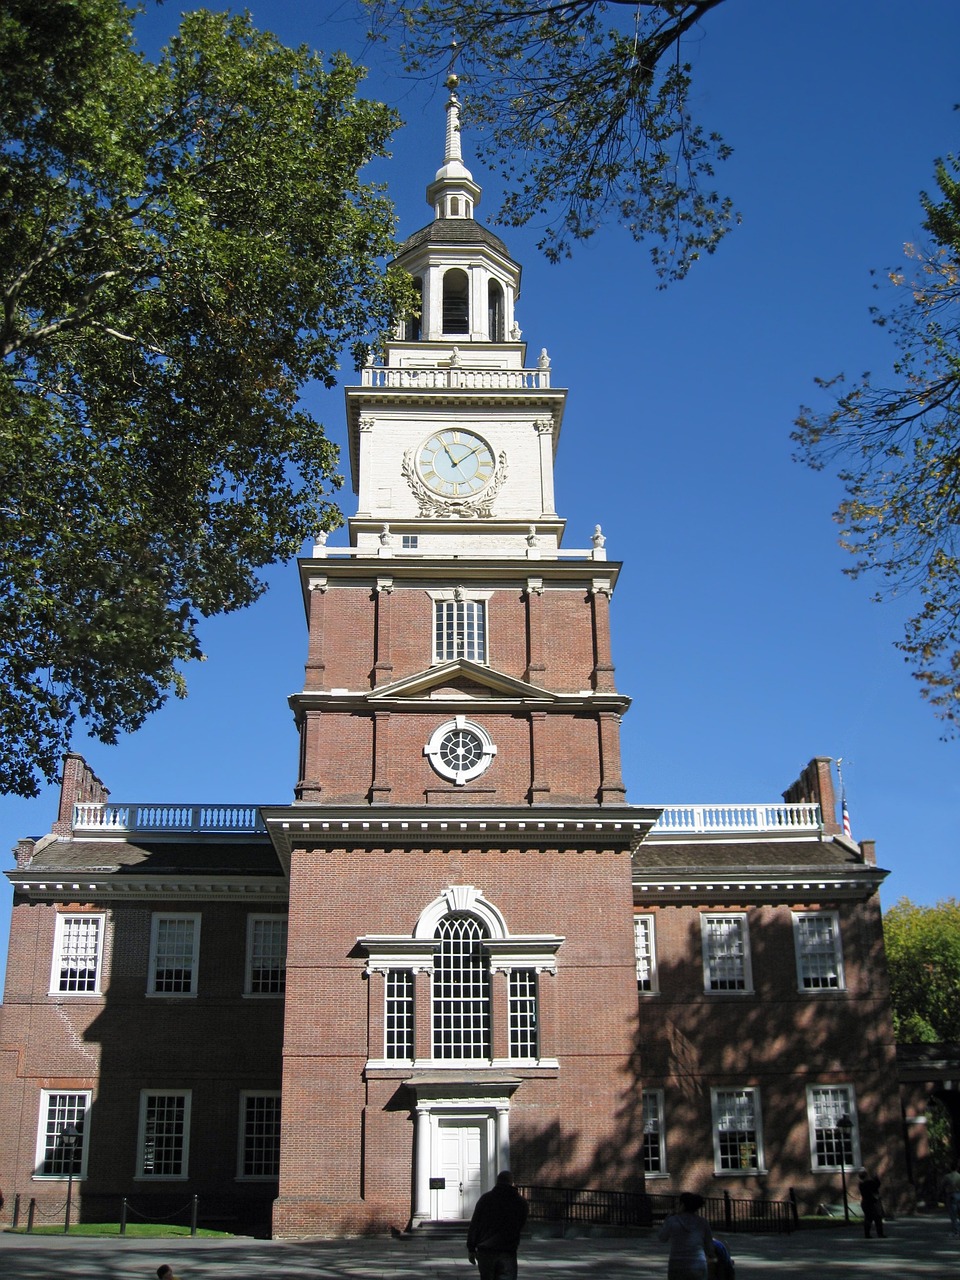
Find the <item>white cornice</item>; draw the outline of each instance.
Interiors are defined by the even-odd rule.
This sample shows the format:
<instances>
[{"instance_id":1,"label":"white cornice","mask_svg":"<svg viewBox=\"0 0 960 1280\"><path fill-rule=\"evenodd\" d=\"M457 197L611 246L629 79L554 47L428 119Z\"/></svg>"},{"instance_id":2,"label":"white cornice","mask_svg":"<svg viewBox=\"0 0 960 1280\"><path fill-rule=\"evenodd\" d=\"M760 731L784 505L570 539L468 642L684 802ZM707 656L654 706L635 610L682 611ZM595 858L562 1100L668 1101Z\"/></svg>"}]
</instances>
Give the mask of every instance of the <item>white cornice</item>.
<instances>
[{"instance_id":1,"label":"white cornice","mask_svg":"<svg viewBox=\"0 0 960 1280\"><path fill-rule=\"evenodd\" d=\"M77 898L116 899L202 899L210 898L253 903L287 901L288 887L286 878L276 877L266 878L219 876L199 877L194 874L146 876L98 868L68 875L58 874L55 869L32 872L25 870L5 872L16 892L37 901L51 902Z\"/></svg>"},{"instance_id":2,"label":"white cornice","mask_svg":"<svg viewBox=\"0 0 960 1280\"><path fill-rule=\"evenodd\" d=\"M638 905L726 902L773 902L800 901L814 897L864 899L873 896L888 873L874 868L791 868L784 871L756 870L732 866L715 871L698 868L686 873L675 868L666 869L661 873L644 868L635 871L633 877L634 901Z\"/></svg>"}]
</instances>

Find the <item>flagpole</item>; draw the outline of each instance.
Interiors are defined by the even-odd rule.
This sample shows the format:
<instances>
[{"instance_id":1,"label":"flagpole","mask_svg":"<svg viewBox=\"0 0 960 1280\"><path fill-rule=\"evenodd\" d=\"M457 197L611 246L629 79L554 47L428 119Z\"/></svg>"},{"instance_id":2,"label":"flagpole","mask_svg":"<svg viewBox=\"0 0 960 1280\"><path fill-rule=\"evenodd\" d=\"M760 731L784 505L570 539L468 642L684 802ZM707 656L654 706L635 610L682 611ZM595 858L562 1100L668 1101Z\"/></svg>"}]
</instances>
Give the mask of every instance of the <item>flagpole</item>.
<instances>
[{"instance_id":1,"label":"flagpole","mask_svg":"<svg viewBox=\"0 0 960 1280\"><path fill-rule=\"evenodd\" d=\"M848 838L852 839L852 831L847 804L845 787L842 770L842 757L838 757L835 761L837 765L838 775L840 783L841 797L841 817L843 834Z\"/></svg>"}]
</instances>

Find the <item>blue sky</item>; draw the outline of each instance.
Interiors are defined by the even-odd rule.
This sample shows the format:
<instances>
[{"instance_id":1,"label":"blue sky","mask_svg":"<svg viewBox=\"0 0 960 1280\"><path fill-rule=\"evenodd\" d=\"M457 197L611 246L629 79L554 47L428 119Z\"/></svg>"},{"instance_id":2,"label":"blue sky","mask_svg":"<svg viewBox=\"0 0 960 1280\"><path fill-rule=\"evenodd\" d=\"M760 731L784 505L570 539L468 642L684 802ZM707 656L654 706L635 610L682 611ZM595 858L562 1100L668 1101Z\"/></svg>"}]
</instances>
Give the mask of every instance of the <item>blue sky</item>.
<instances>
[{"instance_id":1,"label":"blue sky","mask_svg":"<svg viewBox=\"0 0 960 1280\"><path fill-rule=\"evenodd\" d=\"M594 524L602 524L610 557L625 562L612 610L618 686L634 700L623 727L625 779L635 803L754 802L777 799L812 755L842 756L854 837L876 839L879 864L891 871L882 895L886 907L903 895L926 904L957 894L960 743L947 743L895 647L911 602L875 605L870 583L848 581L832 515L840 486L791 462L790 430L799 405L816 396L813 377L888 370L892 349L867 314L876 299L871 272L902 263L902 245L920 236L919 191L932 189L933 158L960 149L960 7L955 0L780 0L731 0L707 18L686 51L695 68L696 112L736 148L719 176L743 215L743 224L683 282L659 293L644 251L613 226L561 266L550 266L536 255L536 229L500 232L524 270L519 315L532 363L543 345L550 352L555 383L570 390L558 457L557 498L569 547L586 547ZM86 754L117 800L288 802L297 777L297 743L286 695L302 687L306 637L296 571L292 564L272 571L269 595L243 615L212 621L205 630L207 661L188 672L191 696L160 711L139 733L111 749L79 736L74 747ZM433 83L408 81L386 66L382 49L366 49L351 1L251 0L253 19L290 42L346 51L371 66L367 92L396 104L407 122L378 176L389 183L405 236L430 220L423 190L442 160L443 94ZM0 832L8 849L19 836L44 834L56 815L53 789L35 801L0 798ZM307 401L332 438L345 443L342 392L316 390ZM175 26L182 6L168 2L142 19L143 46L152 51ZM468 133L464 156L486 191L478 218L495 207L496 179L481 169ZM0 882L0 963L4 953L12 890ZM340 495L348 514L355 508L350 489Z\"/></svg>"}]
</instances>

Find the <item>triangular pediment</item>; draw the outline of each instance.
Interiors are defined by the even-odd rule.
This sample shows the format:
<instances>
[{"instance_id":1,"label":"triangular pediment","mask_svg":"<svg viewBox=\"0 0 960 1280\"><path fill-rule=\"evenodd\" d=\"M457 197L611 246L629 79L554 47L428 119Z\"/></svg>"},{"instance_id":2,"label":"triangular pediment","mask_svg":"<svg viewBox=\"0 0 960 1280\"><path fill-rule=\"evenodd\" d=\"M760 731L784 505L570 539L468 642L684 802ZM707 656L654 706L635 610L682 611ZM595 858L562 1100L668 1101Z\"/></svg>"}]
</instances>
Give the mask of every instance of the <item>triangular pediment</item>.
<instances>
[{"instance_id":1,"label":"triangular pediment","mask_svg":"<svg viewBox=\"0 0 960 1280\"><path fill-rule=\"evenodd\" d=\"M403 679L379 687L370 694L369 701L394 700L420 700L461 702L470 700L513 699L525 701L557 702L557 695L483 665L464 659L460 659L436 666Z\"/></svg>"}]
</instances>

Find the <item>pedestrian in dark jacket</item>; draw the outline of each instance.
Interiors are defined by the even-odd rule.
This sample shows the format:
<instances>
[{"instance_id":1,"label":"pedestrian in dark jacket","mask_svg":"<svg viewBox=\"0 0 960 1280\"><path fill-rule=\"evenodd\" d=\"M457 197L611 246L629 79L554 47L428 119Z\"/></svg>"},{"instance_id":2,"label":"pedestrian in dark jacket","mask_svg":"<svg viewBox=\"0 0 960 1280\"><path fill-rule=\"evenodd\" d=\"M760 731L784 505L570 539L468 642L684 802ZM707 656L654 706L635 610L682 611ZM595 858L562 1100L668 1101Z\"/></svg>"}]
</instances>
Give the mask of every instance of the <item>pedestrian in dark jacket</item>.
<instances>
[{"instance_id":1,"label":"pedestrian in dark jacket","mask_svg":"<svg viewBox=\"0 0 960 1280\"><path fill-rule=\"evenodd\" d=\"M884 1237L883 1223L884 1219L884 1212L880 1194L881 1180L875 1175L870 1175L866 1168L860 1170L859 1181L859 1190L863 1215L865 1237L869 1238L871 1234L871 1227L875 1225L878 1237Z\"/></svg>"},{"instance_id":2,"label":"pedestrian in dark jacket","mask_svg":"<svg viewBox=\"0 0 960 1280\"><path fill-rule=\"evenodd\" d=\"M474 1210L467 1237L467 1249L470 1262L478 1266L480 1280L517 1280L517 1254L521 1233L529 1212L527 1203L514 1186L512 1174L503 1170L498 1176L495 1187L480 1197Z\"/></svg>"}]
</instances>

